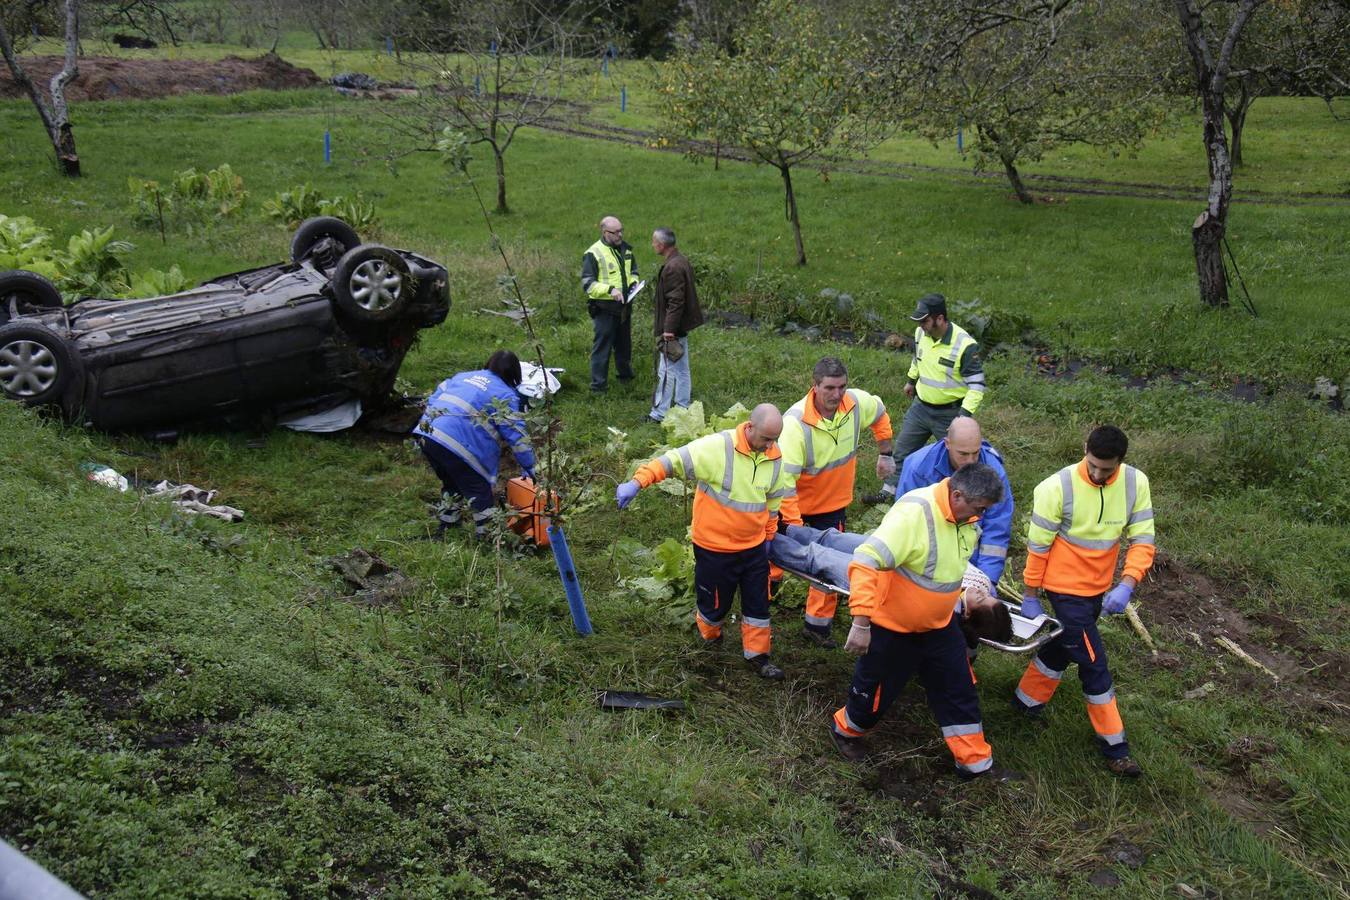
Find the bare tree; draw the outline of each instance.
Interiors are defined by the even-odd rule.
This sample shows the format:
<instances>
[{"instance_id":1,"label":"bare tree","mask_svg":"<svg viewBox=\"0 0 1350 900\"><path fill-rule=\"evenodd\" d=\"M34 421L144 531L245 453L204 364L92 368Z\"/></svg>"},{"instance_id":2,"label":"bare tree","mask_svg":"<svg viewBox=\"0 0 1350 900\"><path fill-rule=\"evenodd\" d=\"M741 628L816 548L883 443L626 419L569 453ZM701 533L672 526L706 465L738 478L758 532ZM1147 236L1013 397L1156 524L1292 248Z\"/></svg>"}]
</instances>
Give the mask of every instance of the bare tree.
<instances>
[{"instance_id":1,"label":"bare tree","mask_svg":"<svg viewBox=\"0 0 1350 900\"><path fill-rule=\"evenodd\" d=\"M1203 138L1208 161L1209 187L1207 206L1192 224L1192 238L1201 298L1208 305L1221 308L1229 305L1226 272L1222 254L1232 190L1232 164L1225 128L1225 95L1239 41L1254 13L1267 0L1212 0L1202 8L1196 0L1174 0L1194 76L1194 87L1201 102Z\"/></svg>"},{"instance_id":2,"label":"bare tree","mask_svg":"<svg viewBox=\"0 0 1350 900\"><path fill-rule=\"evenodd\" d=\"M446 123L468 135L471 143L487 145L492 151L496 174L496 212L509 213L504 157L520 128L548 119L558 104L567 81L587 57L598 62L600 50L607 43L590 18L600 7L589 0L550 3L539 0L488 0L484 2L461 2L433 19L419 19L398 39L403 49L422 52L401 54L401 63L410 81L431 87L391 112L397 127L421 148L434 147Z\"/></svg>"},{"instance_id":3,"label":"bare tree","mask_svg":"<svg viewBox=\"0 0 1350 900\"><path fill-rule=\"evenodd\" d=\"M50 99L45 98L23 68L16 53L12 37L4 22L0 20L0 49L15 81L28 95L36 108L53 146L59 168L68 176L80 176L80 162L77 152L65 94L65 87L78 76L77 57L79 42L78 0L64 0L65 22L64 26L65 48L63 68L51 79L48 87Z\"/></svg>"}]
</instances>

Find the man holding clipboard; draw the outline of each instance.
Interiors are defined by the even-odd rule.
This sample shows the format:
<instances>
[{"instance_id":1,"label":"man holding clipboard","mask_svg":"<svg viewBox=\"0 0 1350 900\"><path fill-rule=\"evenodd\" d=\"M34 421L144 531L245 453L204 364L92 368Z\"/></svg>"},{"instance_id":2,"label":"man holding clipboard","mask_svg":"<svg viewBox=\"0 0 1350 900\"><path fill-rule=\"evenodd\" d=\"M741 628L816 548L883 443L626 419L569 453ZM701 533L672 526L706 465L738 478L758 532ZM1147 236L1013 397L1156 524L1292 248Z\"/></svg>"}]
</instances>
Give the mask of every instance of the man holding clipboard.
<instances>
[{"instance_id":1,"label":"man holding clipboard","mask_svg":"<svg viewBox=\"0 0 1350 900\"><path fill-rule=\"evenodd\" d=\"M623 225L615 216L605 216L600 223L601 237L585 251L582 261L581 285L588 300L588 311L593 321L594 337L590 361L591 391L598 393L607 390L609 360L612 353L619 381L631 381L635 375L631 362L631 300L639 286L632 246L623 240Z\"/></svg>"}]
</instances>

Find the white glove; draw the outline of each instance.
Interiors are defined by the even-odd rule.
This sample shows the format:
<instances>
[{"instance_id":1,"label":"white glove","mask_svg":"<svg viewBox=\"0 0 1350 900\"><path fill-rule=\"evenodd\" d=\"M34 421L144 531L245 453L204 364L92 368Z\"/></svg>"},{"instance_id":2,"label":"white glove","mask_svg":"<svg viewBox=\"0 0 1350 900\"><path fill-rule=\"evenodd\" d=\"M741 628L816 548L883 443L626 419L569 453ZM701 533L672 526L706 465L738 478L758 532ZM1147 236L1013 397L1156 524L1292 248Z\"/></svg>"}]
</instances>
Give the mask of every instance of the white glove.
<instances>
[{"instance_id":1,"label":"white glove","mask_svg":"<svg viewBox=\"0 0 1350 900\"><path fill-rule=\"evenodd\" d=\"M863 624L855 619L850 628L844 647L845 651L853 655L863 655L868 651L870 644L870 624Z\"/></svg>"}]
</instances>

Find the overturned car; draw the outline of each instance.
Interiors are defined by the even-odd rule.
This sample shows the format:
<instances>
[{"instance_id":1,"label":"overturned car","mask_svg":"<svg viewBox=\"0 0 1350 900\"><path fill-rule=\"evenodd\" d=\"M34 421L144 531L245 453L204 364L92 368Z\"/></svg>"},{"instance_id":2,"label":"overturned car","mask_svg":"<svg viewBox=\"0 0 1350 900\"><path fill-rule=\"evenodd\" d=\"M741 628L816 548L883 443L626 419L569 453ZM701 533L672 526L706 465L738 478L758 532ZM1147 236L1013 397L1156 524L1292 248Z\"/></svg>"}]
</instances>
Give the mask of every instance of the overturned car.
<instances>
[{"instance_id":1,"label":"overturned car","mask_svg":"<svg viewBox=\"0 0 1350 900\"><path fill-rule=\"evenodd\" d=\"M366 409L378 410L389 401L397 372L418 330L442 323L450 310L446 268L409 251L362 243L354 230L342 220L325 217L304 221L293 236L290 262L225 275L178 294L130 301L83 298L66 307L57 289L43 277L26 271L0 271L0 387L5 397L31 405L57 405L68 419L106 430L168 430L191 424L239 425L317 411L358 399Z\"/></svg>"}]
</instances>

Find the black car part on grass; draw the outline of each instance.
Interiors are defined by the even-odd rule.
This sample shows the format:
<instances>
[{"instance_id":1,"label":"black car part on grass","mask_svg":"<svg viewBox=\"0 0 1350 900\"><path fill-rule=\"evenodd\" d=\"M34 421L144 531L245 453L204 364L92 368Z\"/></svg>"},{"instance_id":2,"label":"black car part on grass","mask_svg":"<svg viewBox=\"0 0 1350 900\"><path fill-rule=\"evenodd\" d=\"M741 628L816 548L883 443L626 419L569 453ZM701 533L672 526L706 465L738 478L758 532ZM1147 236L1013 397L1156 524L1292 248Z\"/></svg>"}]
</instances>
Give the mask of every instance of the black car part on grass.
<instances>
[{"instance_id":1,"label":"black car part on grass","mask_svg":"<svg viewBox=\"0 0 1350 900\"><path fill-rule=\"evenodd\" d=\"M239 425L327 408L355 398L374 411L386 404L402 361L419 329L436 326L447 318L449 303L446 268L410 251L360 243L359 235L342 220L324 216L304 221L293 236L290 262L229 274L175 295L135 300L81 299L65 307L56 288L41 275L20 271L0 272L0 389L7 398L33 405L56 405L69 419L107 430L149 430L196 424Z\"/></svg>"}]
</instances>

